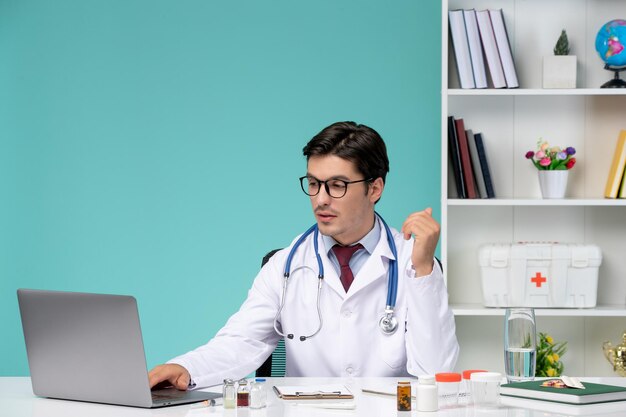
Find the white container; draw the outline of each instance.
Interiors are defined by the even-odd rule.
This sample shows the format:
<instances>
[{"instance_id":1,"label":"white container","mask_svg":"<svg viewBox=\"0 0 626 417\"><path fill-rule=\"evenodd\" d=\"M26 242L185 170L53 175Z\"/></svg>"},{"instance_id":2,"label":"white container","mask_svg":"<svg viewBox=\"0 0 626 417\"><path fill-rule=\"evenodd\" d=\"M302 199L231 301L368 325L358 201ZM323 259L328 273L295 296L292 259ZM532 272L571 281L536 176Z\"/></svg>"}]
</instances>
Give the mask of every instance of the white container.
<instances>
[{"instance_id":1,"label":"white container","mask_svg":"<svg viewBox=\"0 0 626 417\"><path fill-rule=\"evenodd\" d=\"M472 400L471 381L470 379L472 374L481 372L488 372L485 370L464 370L462 373L462 379L460 388L459 399L459 403L462 405L472 405Z\"/></svg>"},{"instance_id":2,"label":"white container","mask_svg":"<svg viewBox=\"0 0 626 417\"><path fill-rule=\"evenodd\" d=\"M500 387L502 379L502 375L500 373L490 372L480 372L471 374L472 396L474 406L480 408L491 408L498 407L500 403Z\"/></svg>"},{"instance_id":3,"label":"white container","mask_svg":"<svg viewBox=\"0 0 626 417\"><path fill-rule=\"evenodd\" d=\"M435 376L438 392L438 402L439 408L445 408L456 407L458 404L458 397L461 378L461 374L457 373L437 373Z\"/></svg>"},{"instance_id":4,"label":"white container","mask_svg":"<svg viewBox=\"0 0 626 417\"><path fill-rule=\"evenodd\" d=\"M479 261L481 272L484 305L488 307L534 307L591 308L596 306L598 276L598 272L602 257L599 247L592 245L547 243L536 243L501 244L489 244L481 247L479 251Z\"/></svg>"},{"instance_id":5,"label":"white container","mask_svg":"<svg viewBox=\"0 0 626 417\"><path fill-rule=\"evenodd\" d=\"M416 404L417 410L421 412L433 412L438 410L438 391L434 375L419 375L418 380L417 391L416 395L417 399Z\"/></svg>"}]
</instances>

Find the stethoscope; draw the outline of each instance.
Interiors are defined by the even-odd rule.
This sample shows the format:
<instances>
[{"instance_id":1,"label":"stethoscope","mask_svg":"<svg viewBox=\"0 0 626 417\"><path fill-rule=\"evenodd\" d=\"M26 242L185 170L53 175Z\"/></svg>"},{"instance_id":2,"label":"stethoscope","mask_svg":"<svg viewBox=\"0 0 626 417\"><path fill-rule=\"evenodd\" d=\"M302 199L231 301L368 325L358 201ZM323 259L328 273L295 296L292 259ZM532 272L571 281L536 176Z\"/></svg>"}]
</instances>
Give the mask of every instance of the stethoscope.
<instances>
[{"instance_id":1,"label":"stethoscope","mask_svg":"<svg viewBox=\"0 0 626 417\"><path fill-rule=\"evenodd\" d=\"M323 265L318 248L318 241L319 231L316 223L306 231L300 237L293 246L287 258L284 269L284 275L281 300L279 309L275 317L273 325L275 330L282 338L286 336L277 328L277 323L284 306L288 280L290 273L292 260L298 248L309 235L313 233L314 248L318 266L317 308L319 323L317 330L309 336L299 336L300 341L303 341L314 336L320 332L323 322L320 306L320 299L322 284L324 277L324 270ZM390 259L389 264L388 291L387 296L386 307L383 315L379 321L379 326L382 332L388 335L392 334L397 330L398 322L394 314L394 310L396 302L398 281L397 262L397 251L391 230L381 216L376 213L376 215L381 221L384 227L389 245L394 259ZM293 340L294 334L287 334L286 337Z\"/></svg>"}]
</instances>

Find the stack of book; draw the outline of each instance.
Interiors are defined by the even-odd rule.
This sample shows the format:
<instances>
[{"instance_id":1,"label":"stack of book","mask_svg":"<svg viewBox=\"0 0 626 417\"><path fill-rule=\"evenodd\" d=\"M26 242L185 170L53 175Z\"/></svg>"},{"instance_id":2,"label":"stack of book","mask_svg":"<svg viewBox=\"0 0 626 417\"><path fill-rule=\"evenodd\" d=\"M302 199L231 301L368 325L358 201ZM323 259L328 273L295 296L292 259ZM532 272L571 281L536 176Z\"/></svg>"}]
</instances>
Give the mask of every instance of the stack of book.
<instances>
[{"instance_id":1,"label":"stack of book","mask_svg":"<svg viewBox=\"0 0 626 417\"><path fill-rule=\"evenodd\" d=\"M617 142L611 166L607 180L604 196L607 198L626 198L626 130L621 130Z\"/></svg>"},{"instance_id":2,"label":"stack of book","mask_svg":"<svg viewBox=\"0 0 626 417\"><path fill-rule=\"evenodd\" d=\"M452 116L448 116L448 142L450 162L452 169L458 197L461 198L495 198L495 194L485 146L482 133L473 133L472 129L465 130L464 119L456 119Z\"/></svg>"},{"instance_id":3,"label":"stack of book","mask_svg":"<svg viewBox=\"0 0 626 417\"><path fill-rule=\"evenodd\" d=\"M494 88L517 88L519 85L509 40L503 16L502 9L477 11L472 9L469 10L449 10L450 30L461 87L465 89L480 88L486 88L490 85ZM487 79L487 68L488 66L491 83Z\"/></svg>"}]
</instances>

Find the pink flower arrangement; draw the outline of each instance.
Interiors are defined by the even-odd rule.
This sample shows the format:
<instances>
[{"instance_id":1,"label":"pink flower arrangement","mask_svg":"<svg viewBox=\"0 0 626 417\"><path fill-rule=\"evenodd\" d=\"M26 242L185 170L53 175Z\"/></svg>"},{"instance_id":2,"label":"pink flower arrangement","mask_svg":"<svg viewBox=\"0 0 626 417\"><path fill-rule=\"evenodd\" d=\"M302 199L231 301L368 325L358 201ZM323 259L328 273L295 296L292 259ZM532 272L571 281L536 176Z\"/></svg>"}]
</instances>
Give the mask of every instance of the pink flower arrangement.
<instances>
[{"instance_id":1,"label":"pink flower arrangement","mask_svg":"<svg viewBox=\"0 0 626 417\"><path fill-rule=\"evenodd\" d=\"M576 164L576 158L572 156L575 155L576 151L573 147L568 147L564 149L557 146L550 146L549 143L541 139L537 140L537 151L530 151L526 152L525 157L530 160L538 170L569 170Z\"/></svg>"}]
</instances>

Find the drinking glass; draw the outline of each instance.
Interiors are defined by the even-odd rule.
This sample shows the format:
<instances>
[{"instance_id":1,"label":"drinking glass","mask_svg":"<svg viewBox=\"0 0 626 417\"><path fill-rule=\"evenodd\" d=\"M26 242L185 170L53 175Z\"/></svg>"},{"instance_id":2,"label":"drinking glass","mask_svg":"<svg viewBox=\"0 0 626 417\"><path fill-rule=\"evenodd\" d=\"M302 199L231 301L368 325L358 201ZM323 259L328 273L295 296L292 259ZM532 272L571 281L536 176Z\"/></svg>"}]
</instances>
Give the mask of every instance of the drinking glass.
<instances>
[{"instance_id":1,"label":"drinking glass","mask_svg":"<svg viewBox=\"0 0 626 417\"><path fill-rule=\"evenodd\" d=\"M505 371L508 382L517 382L533 380L534 378L536 366L536 330L534 310L531 308L507 308L505 316L504 340Z\"/></svg>"}]
</instances>

